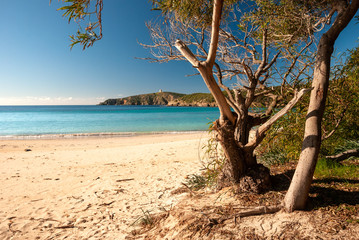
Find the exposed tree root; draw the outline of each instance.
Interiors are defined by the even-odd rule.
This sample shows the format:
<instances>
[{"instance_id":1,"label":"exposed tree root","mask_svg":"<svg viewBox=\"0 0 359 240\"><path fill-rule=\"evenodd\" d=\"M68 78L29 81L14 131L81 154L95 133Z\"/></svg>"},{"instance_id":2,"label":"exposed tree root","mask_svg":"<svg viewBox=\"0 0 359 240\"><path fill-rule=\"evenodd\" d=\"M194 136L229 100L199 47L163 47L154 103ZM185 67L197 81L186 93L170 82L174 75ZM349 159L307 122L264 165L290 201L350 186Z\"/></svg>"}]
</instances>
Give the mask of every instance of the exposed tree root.
<instances>
[{"instance_id":1,"label":"exposed tree root","mask_svg":"<svg viewBox=\"0 0 359 240\"><path fill-rule=\"evenodd\" d=\"M246 174L240 178L239 183L234 183L229 180L227 176L223 173L218 177L217 186L217 190L220 190L226 187L232 187L238 193L249 192L258 194L259 193L263 193L267 191L271 188L270 172L268 168L261 164L257 164L251 168L248 168Z\"/></svg>"},{"instance_id":2,"label":"exposed tree root","mask_svg":"<svg viewBox=\"0 0 359 240\"><path fill-rule=\"evenodd\" d=\"M282 204L278 205L268 206L259 206L252 209L250 209L246 211L239 212L236 216L237 217L245 217L257 215L270 214L275 213L283 209L284 209Z\"/></svg>"},{"instance_id":3,"label":"exposed tree root","mask_svg":"<svg viewBox=\"0 0 359 240\"><path fill-rule=\"evenodd\" d=\"M269 169L261 164L257 164L255 167L251 168L248 169L245 176L241 178L237 189L238 192L246 192L259 193L263 193L267 191L271 188L270 173Z\"/></svg>"}]
</instances>

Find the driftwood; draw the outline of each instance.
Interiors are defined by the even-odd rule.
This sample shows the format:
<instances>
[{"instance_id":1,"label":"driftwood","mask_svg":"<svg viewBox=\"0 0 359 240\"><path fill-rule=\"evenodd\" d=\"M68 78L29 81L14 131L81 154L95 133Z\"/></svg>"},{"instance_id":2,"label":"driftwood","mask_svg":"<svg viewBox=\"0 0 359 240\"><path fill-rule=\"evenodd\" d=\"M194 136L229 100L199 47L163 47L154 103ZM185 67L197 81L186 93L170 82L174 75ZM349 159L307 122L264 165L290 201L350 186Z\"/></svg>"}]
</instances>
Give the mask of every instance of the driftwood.
<instances>
[{"instance_id":1,"label":"driftwood","mask_svg":"<svg viewBox=\"0 0 359 240\"><path fill-rule=\"evenodd\" d=\"M340 162L349 158L349 157L356 156L354 157L359 157L359 149L350 149L352 150L348 150L344 152L340 153L336 155L328 156L326 156L326 159L330 159L337 162Z\"/></svg>"}]
</instances>

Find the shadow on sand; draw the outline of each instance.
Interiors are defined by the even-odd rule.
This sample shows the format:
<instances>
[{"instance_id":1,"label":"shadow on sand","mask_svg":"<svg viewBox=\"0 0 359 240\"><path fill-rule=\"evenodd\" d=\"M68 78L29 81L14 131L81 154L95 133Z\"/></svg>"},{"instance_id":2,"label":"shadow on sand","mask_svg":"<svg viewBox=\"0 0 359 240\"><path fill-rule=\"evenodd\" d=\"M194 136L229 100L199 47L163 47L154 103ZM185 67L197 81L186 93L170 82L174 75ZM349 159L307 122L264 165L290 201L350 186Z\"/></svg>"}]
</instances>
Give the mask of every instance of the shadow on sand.
<instances>
[{"instance_id":1,"label":"shadow on sand","mask_svg":"<svg viewBox=\"0 0 359 240\"><path fill-rule=\"evenodd\" d=\"M356 189L359 189L359 180L348 179L328 178L318 179L313 181L310 191L310 196L308 203L307 210L312 210L318 208L332 206L338 206L342 204L352 205L353 206L359 204L359 191ZM286 172L271 176L273 191L287 191L289 187L292 177L294 173L294 170L287 170ZM347 184L356 185L355 187L345 187Z\"/></svg>"}]
</instances>

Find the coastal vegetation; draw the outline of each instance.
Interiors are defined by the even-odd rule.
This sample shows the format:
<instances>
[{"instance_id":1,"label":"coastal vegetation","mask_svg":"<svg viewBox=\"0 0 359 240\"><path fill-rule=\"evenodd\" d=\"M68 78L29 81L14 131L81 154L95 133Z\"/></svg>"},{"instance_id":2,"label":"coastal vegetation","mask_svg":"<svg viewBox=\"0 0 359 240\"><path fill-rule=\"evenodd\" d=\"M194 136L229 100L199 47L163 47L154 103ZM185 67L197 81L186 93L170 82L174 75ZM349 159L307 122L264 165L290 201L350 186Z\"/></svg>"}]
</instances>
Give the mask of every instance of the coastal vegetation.
<instances>
[{"instance_id":1,"label":"coastal vegetation","mask_svg":"<svg viewBox=\"0 0 359 240\"><path fill-rule=\"evenodd\" d=\"M345 164L333 163L330 154L339 154L339 147L344 151L357 150L358 128L357 116L358 96L358 49L353 50L345 65L331 67L332 55L336 39L354 17L359 7L359 0L345 1L314 1L310 2L294 1L255 1L247 3L233 0L194 1L152 0L154 9L161 11L164 21L157 23L147 23L154 44L141 44L154 54L149 60L160 62L179 60L188 61L198 72L207 86L220 111L220 117L211 126L215 141L221 145L224 157L219 159L217 154L208 165L214 164L220 172L213 171L205 177L193 175L186 184L205 186L208 179L220 189L231 186L236 193L251 192L255 194L267 192L272 187L269 166L280 166L282 177L292 177L291 182L283 186L289 190L274 197L278 205L267 205L272 201L264 201L266 206L253 213L256 214L274 212L284 208L288 212L303 209L307 206L311 186L322 189L329 179L346 176L345 181L357 183L357 168ZM85 48L91 45L103 35L94 34L92 24L86 33L80 33L72 39L74 44L81 43ZM261 112L250 112L259 97L265 97L270 100ZM64 9L69 17L84 16L69 8ZM96 9L99 25L101 25L101 11ZM340 185L334 192L344 190L348 185ZM102 0L96 0L96 7L101 8ZM295 171L287 168L297 164ZM251 129L255 129L255 134L250 138ZM219 225L218 219L212 226ZM310 96L306 98L306 92L310 92ZM252 213L241 213L247 216ZM325 200L318 196L319 201ZM355 186L353 192L358 192ZM283 170L290 170L290 174ZM74 3L78 0L69 0Z\"/></svg>"},{"instance_id":2,"label":"coastal vegetation","mask_svg":"<svg viewBox=\"0 0 359 240\"><path fill-rule=\"evenodd\" d=\"M171 105L178 106L217 106L215 101L213 97L210 93L193 93L191 94L187 94L183 96L179 99L171 104Z\"/></svg>"}]
</instances>

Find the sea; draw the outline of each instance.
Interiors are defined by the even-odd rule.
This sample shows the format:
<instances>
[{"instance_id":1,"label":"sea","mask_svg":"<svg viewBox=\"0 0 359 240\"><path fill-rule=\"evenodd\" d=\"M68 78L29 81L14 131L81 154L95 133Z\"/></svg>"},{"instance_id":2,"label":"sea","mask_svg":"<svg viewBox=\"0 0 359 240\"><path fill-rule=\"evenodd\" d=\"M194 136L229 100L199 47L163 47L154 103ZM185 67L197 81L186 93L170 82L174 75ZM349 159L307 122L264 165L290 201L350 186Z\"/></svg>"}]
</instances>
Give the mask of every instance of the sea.
<instances>
[{"instance_id":1,"label":"sea","mask_svg":"<svg viewBox=\"0 0 359 240\"><path fill-rule=\"evenodd\" d=\"M94 106L84 105L86 106L0 106L0 139L22 138L71 137L98 136L106 136L127 135L143 133L183 132L202 131L209 129L209 124L219 117L219 112L218 108L210 107L181 107L159 106Z\"/></svg>"}]
</instances>

